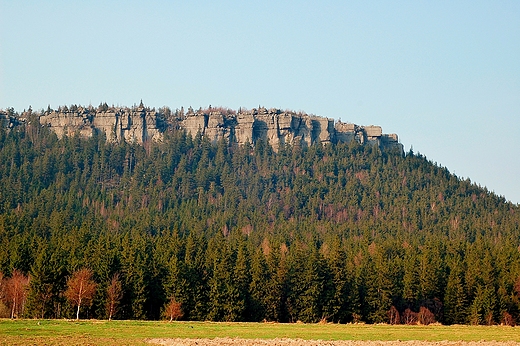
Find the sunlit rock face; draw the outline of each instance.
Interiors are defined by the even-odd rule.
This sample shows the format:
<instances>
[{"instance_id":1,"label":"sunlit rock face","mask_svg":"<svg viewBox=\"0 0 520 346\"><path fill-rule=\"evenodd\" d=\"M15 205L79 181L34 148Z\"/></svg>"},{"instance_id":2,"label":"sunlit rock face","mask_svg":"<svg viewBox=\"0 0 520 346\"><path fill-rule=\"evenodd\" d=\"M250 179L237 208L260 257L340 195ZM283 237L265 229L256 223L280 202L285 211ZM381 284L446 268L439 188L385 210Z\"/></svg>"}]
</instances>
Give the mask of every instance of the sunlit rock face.
<instances>
[{"instance_id":1,"label":"sunlit rock face","mask_svg":"<svg viewBox=\"0 0 520 346\"><path fill-rule=\"evenodd\" d=\"M216 109L194 111L190 108L187 112L176 112L174 116L154 109L146 108L142 106L131 108L88 108L62 109L46 112L40 116L40 123L51 128L59 136L78 134L82 136L91 136L97 132L104 132L108 141L115 142L124 141L141 144L149 140L160 141L168 127L175 126L186 131L190 135L194 137L198 134L215 144L221 139L225 139L228 143L241 145L246 143L254 145L260 140L270 144L276 152L283 145L298 146L302 147L320 144L357 142L361 144L375 145L381 148L392 148L403 149L396 134L384 134L379 126L362 126L304 113L262 108L236 111Z\"/></svg>"},{"instance_id":2,"label":"sunlit rock face","mask_svg":"<svg viewBox=\"0 0 520 346\"><path fill-rule=\"evenodd\" d=\"M40 116L40 124L51 128L60 138L65 135L70 136L76 134L86 137L92 136L95 132L103 132L106 136L107 140L111 142L119 142L124 141L141 144L149 139L154 141L161 140L166 126L163 116L154 110L147 109L143 107L127 108L100 110L89 109L81 107L73 110L61 110L47 112Z\"/></svg>"},{"instance_id":3,"label":"sunlit rock face","mask_svg":"<svg viewBox=\"0 0 520 346\"><path fill-rule=\"evenodd\" d=\"M225 114L217 112L192 112L184 116L181 122L181 127L194 137L198 132L215 144L221 137L240 145L247 143L254 144L259 140L263 140L269 143L276 152L281 145L311 146L309 145L356 141L362 144L376 145L382 148L397 148L402 150L402 146L398 141L397 134L383 134L381 126L359 126L355 124L340 122L329 118L275 109L260 108L241 111L231 114Z\"/></svg>"}]
</instances>

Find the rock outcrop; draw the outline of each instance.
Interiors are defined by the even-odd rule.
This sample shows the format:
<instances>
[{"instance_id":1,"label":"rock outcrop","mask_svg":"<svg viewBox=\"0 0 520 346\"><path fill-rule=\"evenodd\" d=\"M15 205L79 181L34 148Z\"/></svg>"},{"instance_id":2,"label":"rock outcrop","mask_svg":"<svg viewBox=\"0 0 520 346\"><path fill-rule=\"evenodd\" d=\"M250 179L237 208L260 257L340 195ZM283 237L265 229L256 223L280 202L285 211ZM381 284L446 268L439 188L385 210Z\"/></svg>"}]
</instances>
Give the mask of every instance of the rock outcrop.
<instances>
[{"instance_id":1,"label":"rock outcrop","mask_svg":"<svg viewBox=\"0 0 520 346\"><path fill-rule=\"evenodd\" d=\"M96 110L92 108L84 108L80 107L72 110L64 109L46 112L40 116L40 123L44 126L50 127L60 138L65 135L69 136L77 133L82 136L88 137L97 132L104 132L108 141L115 142L125 141L130 142L135 142L141 144L148 140L161 140L164 130L167 128L163 115L153 110L141 106L132 108L109 108Z\"/></svg>"},{"instance_id":2,"label":"rock outcrop","mask_svg":"<svg viewBox=\"0 0 520 346\"><path fill-rule=\"evenodd\" d=\"M240 144L249 143L254 144L259 140L266 140L276 151L281 145L288 144L295 146L311 146L309 145L357 141L361 144L377 145L382 148L397 148L402 150L402 146L398 141L397 134L383 134L380 126L360 126L323 117L274 109L259 108L246 111L240 111L234 114L226 114L216 111L209 111L189 112L180 118L180 126L193 136L199 133L214 143L221 138Z\"/></svg>"},{"instance_id":3,"label":"rock outcrop","mask_svg":"<svg viewBox=\"0 0 520 346\"><path fill-rule=\"evenodd\" d=\"M9 109L8 111L2 111L0 108L0 126L5 126L6 128L11 129L17 126L19 126L26 123L27 121L23 113L22 116L16 116L13 109Z\"/></svg>"},{"instance_id":4,"label":"rock outcrop","mask_svg":"<svg viewBox=\"0 0 520 346\"><path fill-rule=\"evenodd\" d=\"M383 134L380 126L362 126L304 113L263 108L234 111L227 109L217 108L195 111L191 108L185 113L183 109L172 114L169 110L163 109L158 111L140 105L132 108L119 108L109 107L105 104L96 109L92 107L61 107L57 110L48 110L40 114L39 119L41 125L50 127L59 137L77 134L87 137L102 132L106 135L107 140L113 142L127 141L141 144L149 140L156 141L162 140L164 132L169 128L181 128L194 137L198 133L213 143L223 138L230 143L244 144L249 143L253 145L260 140L268 142L276 152L281 145L305 146L356 141L361 144L376 145L383 149L390 148L403 149L396 134ZM0 116L8 120L11 127L22 122L5 113L0 112Z\"/></svg>"}]
</instances>

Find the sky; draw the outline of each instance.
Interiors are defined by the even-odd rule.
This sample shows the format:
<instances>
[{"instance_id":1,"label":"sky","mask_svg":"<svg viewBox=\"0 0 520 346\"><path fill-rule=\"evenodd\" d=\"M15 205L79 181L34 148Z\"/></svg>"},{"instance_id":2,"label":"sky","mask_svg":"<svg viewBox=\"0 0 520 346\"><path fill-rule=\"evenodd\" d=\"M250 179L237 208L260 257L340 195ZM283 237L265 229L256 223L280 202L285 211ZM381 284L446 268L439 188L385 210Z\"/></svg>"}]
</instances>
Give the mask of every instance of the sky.
<instances>
[{"instance_id":1,"label":"sky","mask_svg":"<svg viewBox=\"0 0 520 346\"><path fill-rule=\"evenodd\" d=\"M464 179L468 179L515 203L520 201L520 1L495 0L491 1L371 1L246 1L107 0L103 1L0 0L0 109L12 107L16 110L56 108L61 105L98 105L102 102L119 106L131 106L143 100L146 106L170 108L220 106L236 109L262 106L299 111L362 125L381 125L384 133L397 133L407 152L410 148Z\"/></svg>"}]
</instances>

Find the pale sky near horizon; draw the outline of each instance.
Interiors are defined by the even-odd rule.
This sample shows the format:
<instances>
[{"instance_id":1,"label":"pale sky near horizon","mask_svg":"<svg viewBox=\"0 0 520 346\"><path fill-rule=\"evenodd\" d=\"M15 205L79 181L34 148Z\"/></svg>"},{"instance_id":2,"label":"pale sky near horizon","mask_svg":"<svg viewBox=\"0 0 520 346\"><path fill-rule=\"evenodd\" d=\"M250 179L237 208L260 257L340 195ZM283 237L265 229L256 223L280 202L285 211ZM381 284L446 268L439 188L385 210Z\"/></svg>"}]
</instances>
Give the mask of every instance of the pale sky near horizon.
<instances>
[{"instance_id":1,"label":"pale sky near horizon","mask_svg":"<svg viewBox=\"0 0 520 346\"><path fill-rule=\"evenodd\" d=\"M127 107L142 101L150 107L191 107L223 106L235 109L261 106L296 110L362 125L381 125L384 133L397 133L406 150L413 149L459 176L481 185L515 203L520 202L520 1L250 1L109 1L0 0L0 109L13 107L18 111L74 104L97 105L101 102Z\"/></svg>"}]
</instances>

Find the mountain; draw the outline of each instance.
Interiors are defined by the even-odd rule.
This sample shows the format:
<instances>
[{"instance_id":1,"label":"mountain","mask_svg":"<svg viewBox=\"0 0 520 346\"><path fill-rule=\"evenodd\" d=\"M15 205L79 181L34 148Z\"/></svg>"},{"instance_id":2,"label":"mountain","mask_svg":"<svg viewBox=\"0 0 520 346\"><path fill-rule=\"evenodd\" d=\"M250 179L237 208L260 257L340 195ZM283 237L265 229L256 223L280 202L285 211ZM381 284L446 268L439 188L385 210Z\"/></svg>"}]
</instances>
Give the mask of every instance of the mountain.
<instances>
[{"instance_id":1,"label":"mountain","mask_svg":"<svg viewBox=\"0 0 520 346\"><path fill-rule=\"evenodd\" d=\"M520 315L520 208L486 189L459 178L420 154L402 152L402 146L384 146L383 136L371 136L372 127L360 127L351 141L338 140L337 122L327 137L310 130L310 145L302 124L325 121L289 112L255 110L250 141L239 134L242 112L219 110L224 126L213 126L212 112L156 111L164 120L159 137L149 134L142 144L127 133L100 131L95 118L84 120L89 134L64 125L61 135L54 125L44 127L39 122L52 114L69 114L67 110L17 114L12 110L3 111L0 141L0 269L4 293L14 278L30 276L26 303L19 310L18 316L59 318L75 316L74 302L66 300L67 281L82 268L91 269L97 288L91 304L81 311L81 317L107 318L109 302L116 301L114 318L137 319L158 319L167 303L180 302L185 320L311 322L432 323L514 324ZM289 114L300 125L281 133L281 114ZM0 313L7 316L13 307L5 293ZM276 119L277 133L257 119ZM198 117L201 125L190 129L186 125ZM111 294L113 287L121 287L120 296ZM136 115L150 112L136 108ZM272 144L275 137L279 140L277 149Z\"/></svg>"}]
</instances>

